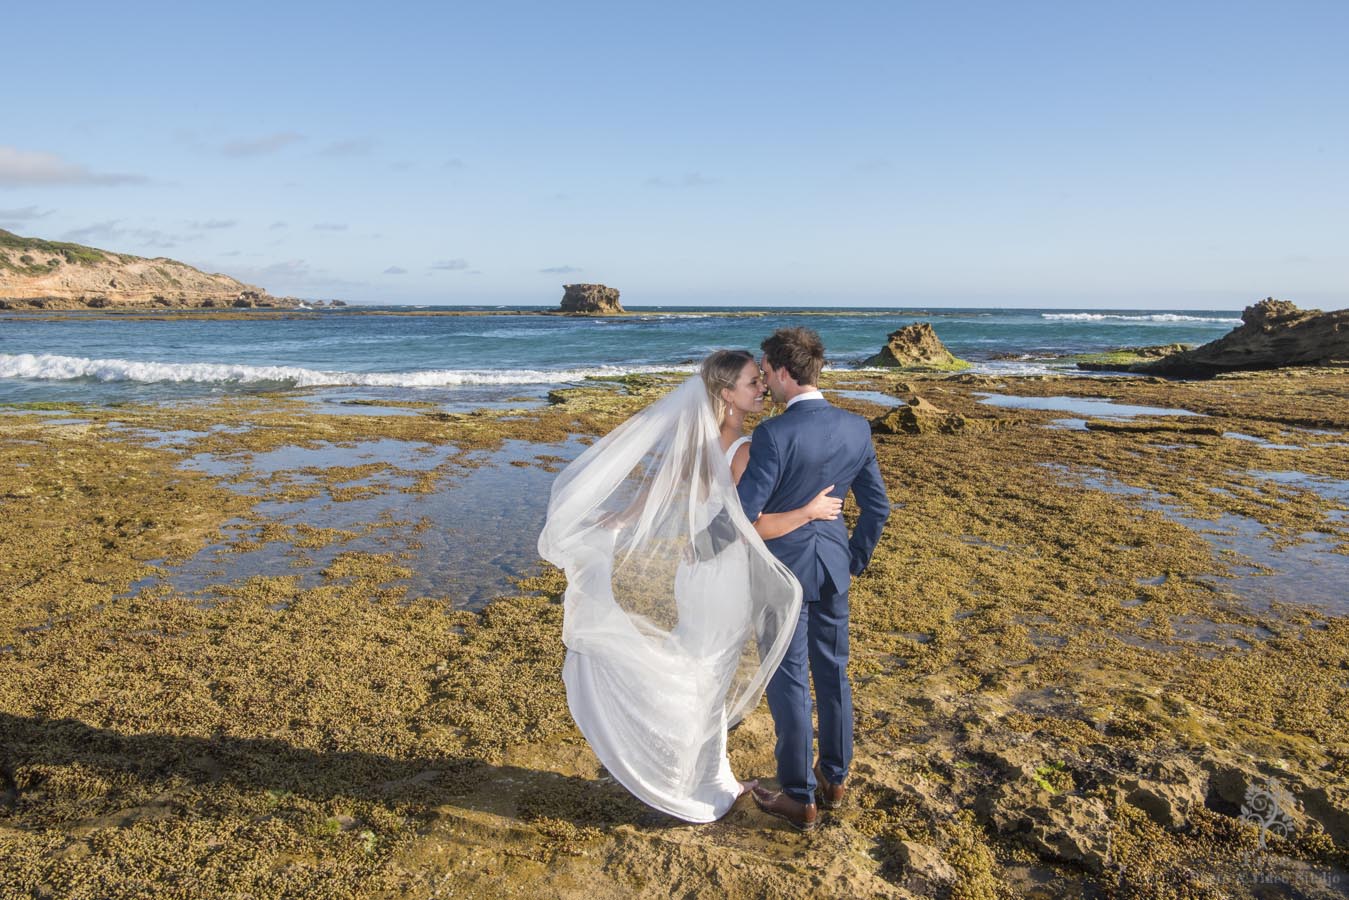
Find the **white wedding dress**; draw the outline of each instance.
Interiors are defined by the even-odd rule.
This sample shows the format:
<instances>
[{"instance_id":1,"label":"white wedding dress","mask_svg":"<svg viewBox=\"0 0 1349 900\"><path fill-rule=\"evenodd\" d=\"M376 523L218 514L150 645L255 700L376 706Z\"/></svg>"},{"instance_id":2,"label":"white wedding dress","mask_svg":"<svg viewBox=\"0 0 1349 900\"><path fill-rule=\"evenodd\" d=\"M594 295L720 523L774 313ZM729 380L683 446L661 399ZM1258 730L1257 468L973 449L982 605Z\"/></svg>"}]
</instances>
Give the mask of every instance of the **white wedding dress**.
<instances>
[{"instance_id":1,"label":"white wedding dress","mask_svg":"<svg viewBox=\"0 0 1349 900\"><path fill-rule=\"evenodd\" d=\"M539 553L567 573L563 633L567 651L563 672L571 715L601 762L619 783L648 805L691 822L709 822L725 814L740 792L726 753L727 729L757 704L767 680L785 652L800 609L801 589L789 570L768 551L741 510L727 463L739 444L722 454L717 427L700 378L696 375L591 446L555 479Z\"/></svg>"}]
</instances>

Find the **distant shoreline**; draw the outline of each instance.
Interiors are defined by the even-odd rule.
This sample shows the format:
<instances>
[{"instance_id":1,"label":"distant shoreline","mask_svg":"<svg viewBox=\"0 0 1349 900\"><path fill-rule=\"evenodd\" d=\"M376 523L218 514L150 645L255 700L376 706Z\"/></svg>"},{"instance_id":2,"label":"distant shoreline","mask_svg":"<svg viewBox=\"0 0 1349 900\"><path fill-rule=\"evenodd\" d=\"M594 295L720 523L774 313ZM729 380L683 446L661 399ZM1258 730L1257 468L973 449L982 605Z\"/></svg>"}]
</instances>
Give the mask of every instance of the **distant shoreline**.
<instances>
[{"instance_id":1,"label":"distant shoreline","mask_svg":"<svg viewBox=\"0 0 1349 900\"><path fill-rule=\"evenodd\" d=\"M986 315L1003 309L994 307L903 307L864 309L856 308L738 307L636 308L619 313L592 314L567 312L544 308L424 308L393 306L364 307L348 305L340 308L208 308L194 307L147 309L143 308L113 309L90 308L49 310L35 309L0 311L0 317L97 319L102 318L167 321L209 318L219 320L280 318L284 319L363 315L372 316L452 317L529 316L588 319L661 318L673 316L688 317L758 318L775 315L881 318L899 315ZM1018 307L1007 312L1047 311L1104 314L1124 312L1231 314L1240 317L1240 310L1206 309L1165 310L1148 307L1088 309L1073 307Z\"/></svg>"}]
</instances>

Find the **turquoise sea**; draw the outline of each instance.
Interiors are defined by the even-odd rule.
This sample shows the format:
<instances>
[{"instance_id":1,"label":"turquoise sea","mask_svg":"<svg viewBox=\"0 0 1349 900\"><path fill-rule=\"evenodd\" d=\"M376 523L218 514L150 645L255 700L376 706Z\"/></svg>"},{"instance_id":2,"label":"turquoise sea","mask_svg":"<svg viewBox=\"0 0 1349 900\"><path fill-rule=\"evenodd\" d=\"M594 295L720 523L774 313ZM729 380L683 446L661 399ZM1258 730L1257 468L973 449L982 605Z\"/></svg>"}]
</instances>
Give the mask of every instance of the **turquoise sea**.
<instances>
[{"instance_id":1,"label":"turquoise sea","mask_svg":"<svg viewBox=\"0 0 1349 900\"><path fill-rule=\"evenodd\" d=\"M416 398L473 405L544 394L549 388L595 375L691 368L710 350L725 347L757 348L761 339L780 326L806 325L819 331L826 345L830 368L853 368L881 348L889 332L912 322L928 322L953 353L976 364L976 370L1019 375L1077 370L1062 356L1127 346L1209 342L1241 324L1239 312L1222 311L1016 309L803 309L651 308L630 310L643 316L591 318L511 314L530 308L478 307L474 316L399 315L426 308L390 306L321 310L295 317L215 320L161 313L162 319L125 319L90 313L50 314L0 313L0 402L76 400L86 402L162 401L292 387L317 387L319 395Z\"/></svg>"}]
</instances>

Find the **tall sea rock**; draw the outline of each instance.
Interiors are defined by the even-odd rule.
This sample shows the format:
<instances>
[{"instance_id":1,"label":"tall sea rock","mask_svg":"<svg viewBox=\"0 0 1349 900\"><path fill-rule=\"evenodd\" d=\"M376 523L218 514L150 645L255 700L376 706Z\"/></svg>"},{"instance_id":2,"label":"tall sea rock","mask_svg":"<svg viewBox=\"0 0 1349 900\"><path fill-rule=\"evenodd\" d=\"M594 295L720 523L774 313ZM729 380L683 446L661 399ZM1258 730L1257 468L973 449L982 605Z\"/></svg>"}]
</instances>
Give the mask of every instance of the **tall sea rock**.
<instances>
[{"instance_id":1,"label":"tall sea rock","mask_svg":"<svg viewBox=\"0 0 1349 900\"><path fill-rule=\"evenodd\" d=\"M864 361L863 365L870 367L892 367L958 370L970 367L969 363L954 356L939 339L929 323L921 322L905 326L889 334L886 345L876 354Z\"/></svg>"},{"instance_id":2,"label":"tall sea rock","mask_svg":"<svg viewBox=\"0 0 1349 900\"><path fill-rule=\"evenodd\" d=\"M569 313L590 314L623 313L624 309L619 301L619 290L600 284L572 284L564 286L564 296L561 302L560 311Z\"/></svg>"}]
</instances>

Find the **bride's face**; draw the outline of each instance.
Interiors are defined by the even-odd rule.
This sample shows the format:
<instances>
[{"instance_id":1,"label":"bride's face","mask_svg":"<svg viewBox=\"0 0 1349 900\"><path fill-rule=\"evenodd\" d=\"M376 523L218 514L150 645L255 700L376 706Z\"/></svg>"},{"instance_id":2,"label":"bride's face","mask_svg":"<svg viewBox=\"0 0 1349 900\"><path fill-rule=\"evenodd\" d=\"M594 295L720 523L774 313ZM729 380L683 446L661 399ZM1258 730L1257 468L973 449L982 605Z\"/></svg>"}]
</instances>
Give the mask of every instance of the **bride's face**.
<instances>
[{"instance_id":1,"label":"bride's face","mask_svg":"<svg viewBox=\"0 0 1349 900\"><path fill-rule=\"evenodd\" d=\"M757 363L749 360L744 366L739 374L734 388L722 390L722 396L732 408L742 413L761 412L764 407L765 384Z\"/></svg>"}]
</instances>

